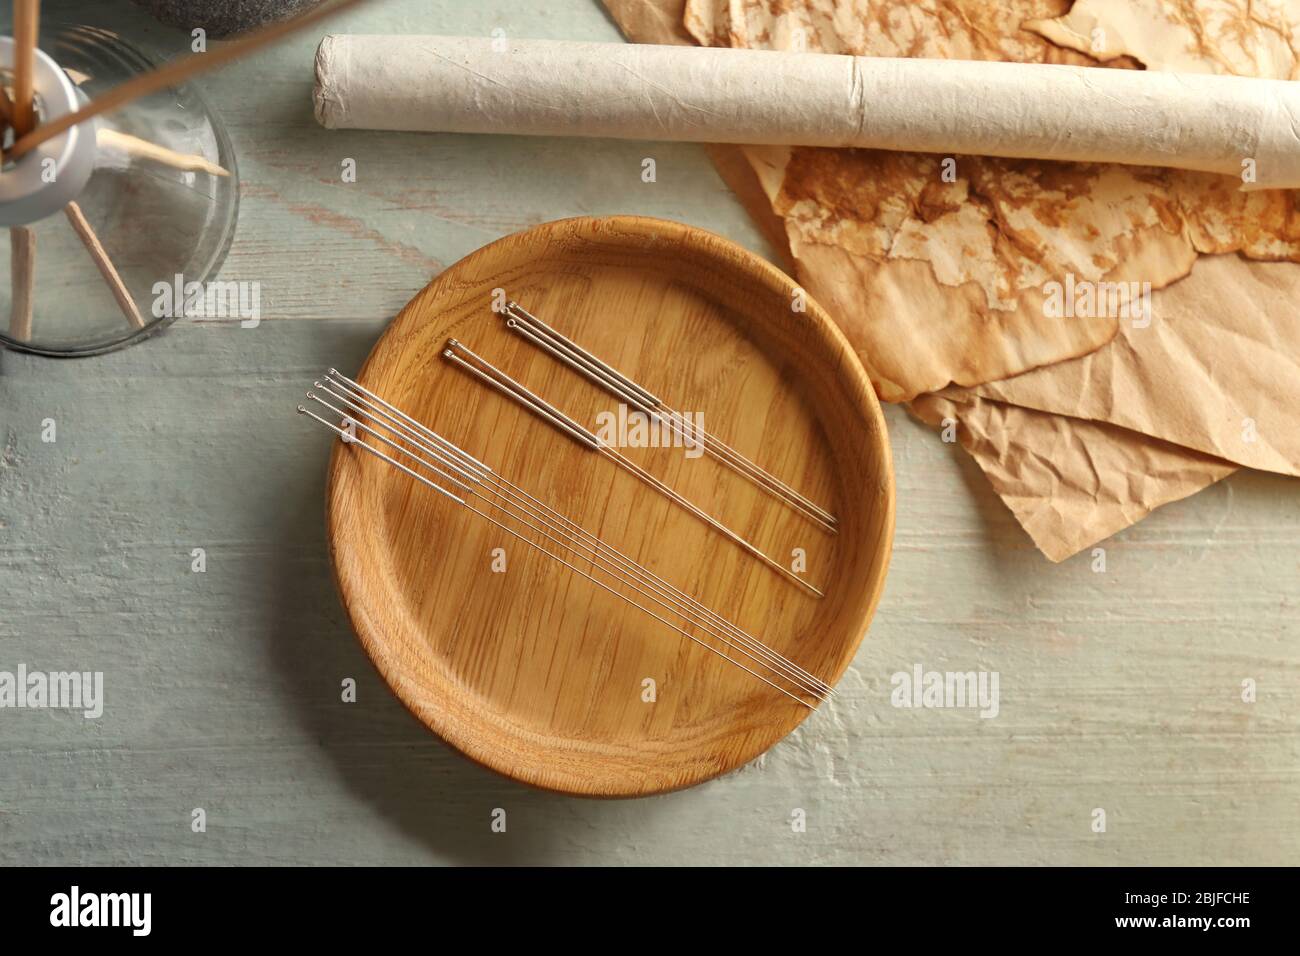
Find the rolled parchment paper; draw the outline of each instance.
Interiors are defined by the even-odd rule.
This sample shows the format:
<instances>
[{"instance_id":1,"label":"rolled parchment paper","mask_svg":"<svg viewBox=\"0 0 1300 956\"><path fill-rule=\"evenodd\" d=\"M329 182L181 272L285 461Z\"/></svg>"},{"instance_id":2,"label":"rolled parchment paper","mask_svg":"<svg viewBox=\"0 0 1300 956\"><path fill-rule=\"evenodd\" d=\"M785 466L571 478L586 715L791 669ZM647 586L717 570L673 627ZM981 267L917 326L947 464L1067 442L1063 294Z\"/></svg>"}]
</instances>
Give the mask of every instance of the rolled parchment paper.
<instances>
[{"instance_id":1,"label":"rolled parchment paper","mask_svg":"<svg viewBox=\"0 0 1300 956\"><path fill-rule=\"evenodd\" d=\"M884 58L719 48L451 37L329 35L323 39L316 56L315 110L319 123L328 128L604 137L725 143L847 147L1172 167L1239 176L1245 188L1300 188L1300 82L1228 76L1001 62Z\"/></svg>"}]
</instances>

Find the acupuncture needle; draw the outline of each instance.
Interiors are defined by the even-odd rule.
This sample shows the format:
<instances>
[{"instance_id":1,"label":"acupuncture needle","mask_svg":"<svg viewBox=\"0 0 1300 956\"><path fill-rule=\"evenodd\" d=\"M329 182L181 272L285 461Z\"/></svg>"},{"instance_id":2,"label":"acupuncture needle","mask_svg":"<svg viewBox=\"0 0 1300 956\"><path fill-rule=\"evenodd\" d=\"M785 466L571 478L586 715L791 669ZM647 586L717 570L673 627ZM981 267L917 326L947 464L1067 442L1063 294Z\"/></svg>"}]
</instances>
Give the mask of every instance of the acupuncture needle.
<instances>
[{"instance_id":1,"label":"acupuncture needle","mask_svg":"<svg viewBox=\"0 0 1300 956\"><path fill-rule=\"evenodd\" d=\"M587 350L558 332L514 301L509 301L503 314L507 327L607 391L666 424L685 440L698 440L703 449L720 462L753 482L832 534L837 532L837 518L724 442L688 420L655 395Z\"/></svg>"},{"instance_id":2,"label":"acupuncture needle","mask_svg":"<svg viewBox=\"0 0 1300 956\"><path fill-rule=\"evenodd\" d=\"M403 425L358 394L351 393L353 388L374 395L363 387L332 369L327 380L346 395L340 395L321 382L315 382L316 388L332 396L351 411L342 410L309 391L308 398L319 403L374 437L471 493L485 490L546 525L546 529L532 527L496 502L485 500L488 505L501 510L568 550L575 550L573 546L550 535L548 529L578 542L577 547L619 565L619 573L632 573L657 593L649 593L631 583L633 589L675 613L704 619L693 623L725 630L726 635L714 635L757 662L777 671L809 692L824 697L834 693L829 685L764 645L754 637L615 549L605 544L585 529L490 470L484 476L447 458L407 426ZM466 485L358 420L359 414L458 471L477 487ZM455 455L462 455L461 450L442 439ZM494 487L487 489L478 487L483 480ZM406 419L427 432L421 425L403 414ZM743 646L735 647L728 638L737 640ZM523 503L526 498L537 507Z\"/></svg>"},{"instance_id":3,"label":"acupuncture needle","mask_svg":"<svg viewBox=\"0 0 1300 956\"><path fill-rule=\"evenodd\" d=\"M698 441L703 450L722 463L817 524L830 534L837 533L836 518L723 442L689 421L684 416L607 364L596 358L512 302L507 305L507 328L522 336L557 359L647 415L666 424L684 440Z\"/></svg>"},{"instance_id":4,"label":"acupuncture needle","mask_svg":"<svg viewBox=\"0 0 1300 956\"><path fill-rule=\"evenodd\" d=\"M336 434L348 445L359 447L389 464L416 480L449 498L523 543L549 557L663 624L737 667L808 709L815 709L813 705L695 636L602 582L522 535L426 477L397 461L390 456L350 434L346 429L336 426L300 404L297 411L310 417Z\"/></svg>"},{"instance_id":5,"label":"acupuncture needle","mask_svg":"<svg viewBox=\"0 0 1300 956\"><path fill-rule=\"evenodd\" d=\"M656 586L680 599L681 603L695 610L771 660L781 663L815 686L818 696L833 694L833 689L828 684L769 648L754 637L620 552L604 544L600 539L494 471L491 467L405 413L374 392L331 367L327 374L327 382L349 397L336 396L341 401L389 431L409 441L460 471L469 479L506 489L505 495L531 502L540 511L549 514L607 553L616 556L627 568L643 577L650 586Z\"/></svg>"},{"instance_id":6,"label":"acupuncture needle","mask_svg":"<svg viewBox=\"0 0 1300 956\"><path fill-rule=\"evenodd\" d=\"M819 598L824 596L822 591L805 581L738 534L602 441L594 434L455 339L449 339L443 355L490 386L501 392L583 445L607 458L724 535L761 562L787 580Z\"/></svg>"},{"instance_id":7,"label":"acupuncture needle","mask_svg":"<svg viewBox=\"0 0 1300 956\"><path fill-rule=\"evenodd\" d=\"M686 443L694 442L718 461L782 502L830 534L838 533L836 519L702 429L658 400L653 405L627 389L624 384L609 377L600 369L590 367L565 354L558 345L547 341L512 316L506 322L507 327L558 359L652 419L663 423Z\"/></svg>"},{"instance_id":8,"label":"acupuncture needle","mask_svg":"<svg viewBox=\"0 0 1300 956\"><path fill-rule=\"evenodd\" d=\"M795 676L812 685L813 692L829 696L834 691L826 683L765 646L754 637L626 556L508 480L368 389L331 368L327 376L328 386L317 381L316 387L326 392L355 412L368 417L375 423L459 471L474 482L484 481L493 487L493 492L506 499L531 502L535 508L525 503L518 506L566 537L585 539L606 555L610 555L627 570L642 577L647 585L667 595L673 601L708 619L713 625L727 630L732 637L793 672ZM347 414L309 393L310 397L341 415ZM577 532L573 535L562 527L556 529L547 515L555 521ZM399 446L394 446L407 455L418 458ZM655 595L647 595L657 603L664 604ZM444 452L453 456L457 461L446 459ZM329 386L339 389L344 395L333 392ZM438 449L431 446L430 441L438 442ZM580 546L587 550L594 550L584 543Z\"/></svg>"},{"instance_id":9,"label":"acupuncture needle","mask_svg":"<svg viewBox=\"0 0 1300 956\"><path fill-rule=\"evenodd\" d=\"M634 589L672 612L690 620L690 614L706 618L708 622L691 621L698 626L715 626L725 629L744 646L734 646L726 636L705 631L785 679L797 685L800 691L809 693L820 699L826 699L834 693L830 686L768 647L727 620L685 594L616 550L606 545L593 535L541 502L537 502L538 508L567 523L605 552L617 556L628 569L639 575L648 586L671 592L668 596L672 601L674 594L681 598L675 602L688 610L684 612L678 607L672 607L663 600L636 587L635 583L623 581ZM409 428L397 428L387 422L375 418L370 412L340 398L341 402L357 409L358 413L369 416L371 420L427 452L431 451L428 445L413 434ZM525 508L508 501L508 508L485 499L485 503L501 511L511 519L519 521L531 530L539 531L546 537L570 551L575 551L574 547L556 539L544 530L537 528L510 511L509 507ZM409 450L383 438L371 429L363 428L367 432L386 441L389 445L419 464L437 473L441 473L441 469L431 465ZM310 391L308 397L344 418L346 424L360 425L355 415L348 415ZM448 452L458 457L466 455L458 446L447 443ZM488 482L498 481L511 487L517 487L489 472ZM605 555L597 554L596 550L581 542L578 546L594 553L601 559L608 560ZM477 476L467 466L462 474L472 480L477 480ZM617 580L622 571L615 573L603 567L598 569ZM553 529L575 540L577 535L569 534L558 528ZM341 383L330 381L345 392L348 388ZM522 495L534 501L538 500L521 490ZM537 518L546 522L546 515L530 515ZM493 491L505 500L506 495ZM363 402L359 396L352 396ZM317 388L322 387L318 381Z\"/></svg>"}]
</instances>

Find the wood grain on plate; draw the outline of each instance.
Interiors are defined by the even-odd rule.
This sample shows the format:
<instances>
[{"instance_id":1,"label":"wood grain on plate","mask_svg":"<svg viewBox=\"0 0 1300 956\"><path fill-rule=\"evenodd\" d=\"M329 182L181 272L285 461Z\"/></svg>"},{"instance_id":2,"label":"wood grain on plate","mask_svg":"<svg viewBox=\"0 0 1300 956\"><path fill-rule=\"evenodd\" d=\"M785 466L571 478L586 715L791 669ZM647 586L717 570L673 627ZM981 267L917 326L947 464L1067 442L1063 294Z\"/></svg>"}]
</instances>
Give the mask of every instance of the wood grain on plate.
<instances>
[{"instance_id":1,"label":"wood grain on plate","mask_svg":"<svg viewBox=\"0 0 1300 956\"><path fill-rule=\"evenodd\" d=\"M794 309L799 291L791 279L754 254L703 230L659 220L619 217L552 222L492 243L453 265L411 301L383 335L358 376L364 384L540 499L825 680L835 683L854 655L881 594L893 531L893 478L884 421L870 385L839 331L815 302ZM397 695L434 732L475 760L532 785L600 797L642 795L691 785L744 764L786 735L810 713L805 707L370 455L338 445L331 460L328 508L332 554L343 601L362 644ZM827 593L820 601L784 579L668 499L445 361L440 350L452 336L590 428L617 403L585 379L508 331L491 306L497 289L684 412L702 413L704 427L837 515L841 532L832 537L710 458L663 447L624 448L630 458L781 561L806 551L808 579ZM492 570L496 548L505 550L506 571ZM644 701L645 679L655 681L655 701Z\"/></svg>"}]
</instances>

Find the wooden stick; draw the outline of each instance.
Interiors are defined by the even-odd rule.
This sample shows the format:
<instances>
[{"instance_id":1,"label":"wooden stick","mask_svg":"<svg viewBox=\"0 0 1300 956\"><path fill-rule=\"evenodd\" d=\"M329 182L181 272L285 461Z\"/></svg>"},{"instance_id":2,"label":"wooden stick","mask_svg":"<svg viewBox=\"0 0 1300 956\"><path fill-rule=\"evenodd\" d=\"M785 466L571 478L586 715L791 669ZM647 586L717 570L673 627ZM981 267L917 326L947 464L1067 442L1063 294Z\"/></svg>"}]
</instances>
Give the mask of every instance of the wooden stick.
<instances>
[{"instance_id":1,"label":"wooden stick","mask_svg":"<svg viewBox=\"0 0 1300 956\"><path fill-rule=\"evenodd\" d=\"M15 108L13 121L16 137L20 138L31 133L36 125L36 118L34 98L34 65L39 25L39 0L16 0L14 10L14 38L15 44L14 67Z\"/></svg>"},{"instance_id":2,"label":"wooden stick","mask_svg":"<svg viewBox=\"0 0 1300 956\"><path fill-rule=\"evenodd\" d=\"M36 124L34 93L34 66L39 26L39 0L16 0L14 11L14 101L1 89L5 121L14 127L15 139L31 132ZM11 254L11 301L10 334L15 341L26 342L31 338L36 243L34 230L24 225L10 228Z\"/></svg>"},{"instance_id":3,"label":"wooden stick","mask_svg":"<svg viewBox=\"0 0 1300 956\"><path fill-rule=\"evenodd\" d=\"M65 208L65 214L90 254L93 261L112 292L122 312L135 327L141 328L145 327L145 322L126 286L77 203L71 202Z\"/></svg>"},{"instance_id":4,"label":"wooden stick","mask_svg":"<svg viewBox=\"0 0 1300 956\"><path fill-rule=\"evenodd\" d=\"M149 160L184 171L203 172L219 177L227 177L231 174L223 167L201 156L181 153L129 134L122 133L105 127L98 130L96 135L98 147L115 149L137 158Z\"/></svg>"},{"instance_id":5,"label":"wooden stick","mask_svg":"<svg viewBox=\"0 0 1300 956\"><path fill-rule=\"evenodd\" d=\"M142 74L107 91L79 110L43 124L35 130L20 137L8 153L9 159L18 159L45 141L90 118L121 107L141 97L171 86L175 86L202 72L210 70L247 55L278 40L367 0L336 0L325 3L291 19L271 25L213 51L194 54L168 63L150 73Z\"/></svg>"},{"instance_id":6,"label":"wooden stick","mask_svg":"<svg viewBox=\"0 0 1300 956\"><path fill-rule=\"evenodd\" d=\"M11 275L12 279L10 333L12 338L20 342L28 341L31 337L36 238L34 231L26 226L10 227L11 253Z\"/></svg>"}]
</instances>

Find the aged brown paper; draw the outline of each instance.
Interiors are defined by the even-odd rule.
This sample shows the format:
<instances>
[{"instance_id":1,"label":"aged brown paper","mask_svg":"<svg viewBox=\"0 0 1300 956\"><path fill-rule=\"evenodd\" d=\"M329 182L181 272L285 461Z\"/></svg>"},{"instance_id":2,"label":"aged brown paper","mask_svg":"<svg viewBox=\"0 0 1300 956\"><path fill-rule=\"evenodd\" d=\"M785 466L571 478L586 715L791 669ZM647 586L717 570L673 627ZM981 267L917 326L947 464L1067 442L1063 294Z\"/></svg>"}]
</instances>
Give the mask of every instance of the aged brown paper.
<instances>
[{"instance_id":1,"label":"aged brown paper","mask_svg":"<svg viewBox=\"0 0 1300 956\"><path fill-rule=\"evenodd\" d=\"M1045 413L978 397L965 390L955 389L916 398L909 407L919 419L943 431L945 424L954 423L953 434L977 462L996 491L1037 546L1051 561L1060 561L1137 522L1159 506L1188 496L1235 471L1231 463L1111 425Z\"/></svg>"},{"instance_id":2,"label":"aged brown paper","mask_svg":"<svg viewBox=\"0 0 1300 956\"><path fill-rule=\"evenodd\" d=\"M1058 18L1027 22L1025 26L1063 48L1070 48L1107 63L1125 56L1145 65L1148 69L1175 72L1210 72L1300 80L1300 46L1296 32L1298 16L1296 0L1077 0L1066 14Z\"/></svg>"},{"instance_id":3,"label":"aged brown paper","mask_svg":"<svg viewBox=\"0 0 1300 956\"><path fill-rule=\"evenodd\" d=\"M1288 263L1258 263L1244 269L1234 256L1201 257L1187 278L1154 295L1150 325L1125 321L1116 339L1090 355L975 388L976 395L1047 412L1107 422L1260 470L1300 476L1300 428L1296 424L1296 404L1300 399L1300 317L1297 313L1296 267Z\"/></svg>"},{"instance_id":4,"label":"aged brown paper","mask_svg":"<svg viewBox=\"0 0 1300 956\"><path fill-rule=\"evenodd\" d=\"M1148 283L1157 290L1185 275L1198 254L1238 251L1257 259L1300 261L1300 222L1293 193L1275 190L1247 194L1229 177L1099 165L1030 162L971 157L941 157L868 151L797 148L768 156L775 169L762 177L775 211L783 219L801 280L839 318L884 399L897 401L953 383L973 385L1087 353L1110 339L1118 328L1114 315L1082 314L1065 323L1045 309L1046 288L1069 277L1083 283ZM1055 45L1022 24L1047 22L1070 6L1055 0L1024 0L995 4L972 0L919 0L906 4L796 0L774 7L756 0L688 0L684 11L687 27L700 42L760 48L798 48L881 56L957 57L1093 64L1091 57ZM1108 62L1134 66L1133 58L1115 53ZM1273 56L1265 65L1284 72L1289 66Z\"/></svg>"},{"instance_id":5,"label":"aged brown paper","mask_svg":"<svg viewBox=\"0 0 1300 956\"><path fill-rule=\"evenodd\" d=\"M1036 268L1018 241L1006 241L996 226L996 218L959 172L952 183L941 177L942 156L856 150L787 148L765 150L754 172L785 227L798 278L839 320L883 399L899 401L950 383L975 384L1092 351L1116 334L1116 322L1105 315L1070 324L1045 317L1036 286L1021 274ZM943 57L1085 64L1092 61L1018 28L1001 4L969 4L970 10L943 10L937 0L920 0L890 14L889 4L847 3L838 12L828 3L799 0L774 9L747 0L737 3L687 1L684 11L686 25L699 42L715 45L805 49L867 55ZM1096 279L1120 260L1098 265L1089 250L1074 240L1037 246L1072 262ZM1107 223L1117 242L1153 225L1146 203L1134 204L1135 219L1120 212ZM1062 13L1066 4L1035 3L1035 15ZM961 164L993 162L953 157Z\"/></svg>"}]
</instances>

